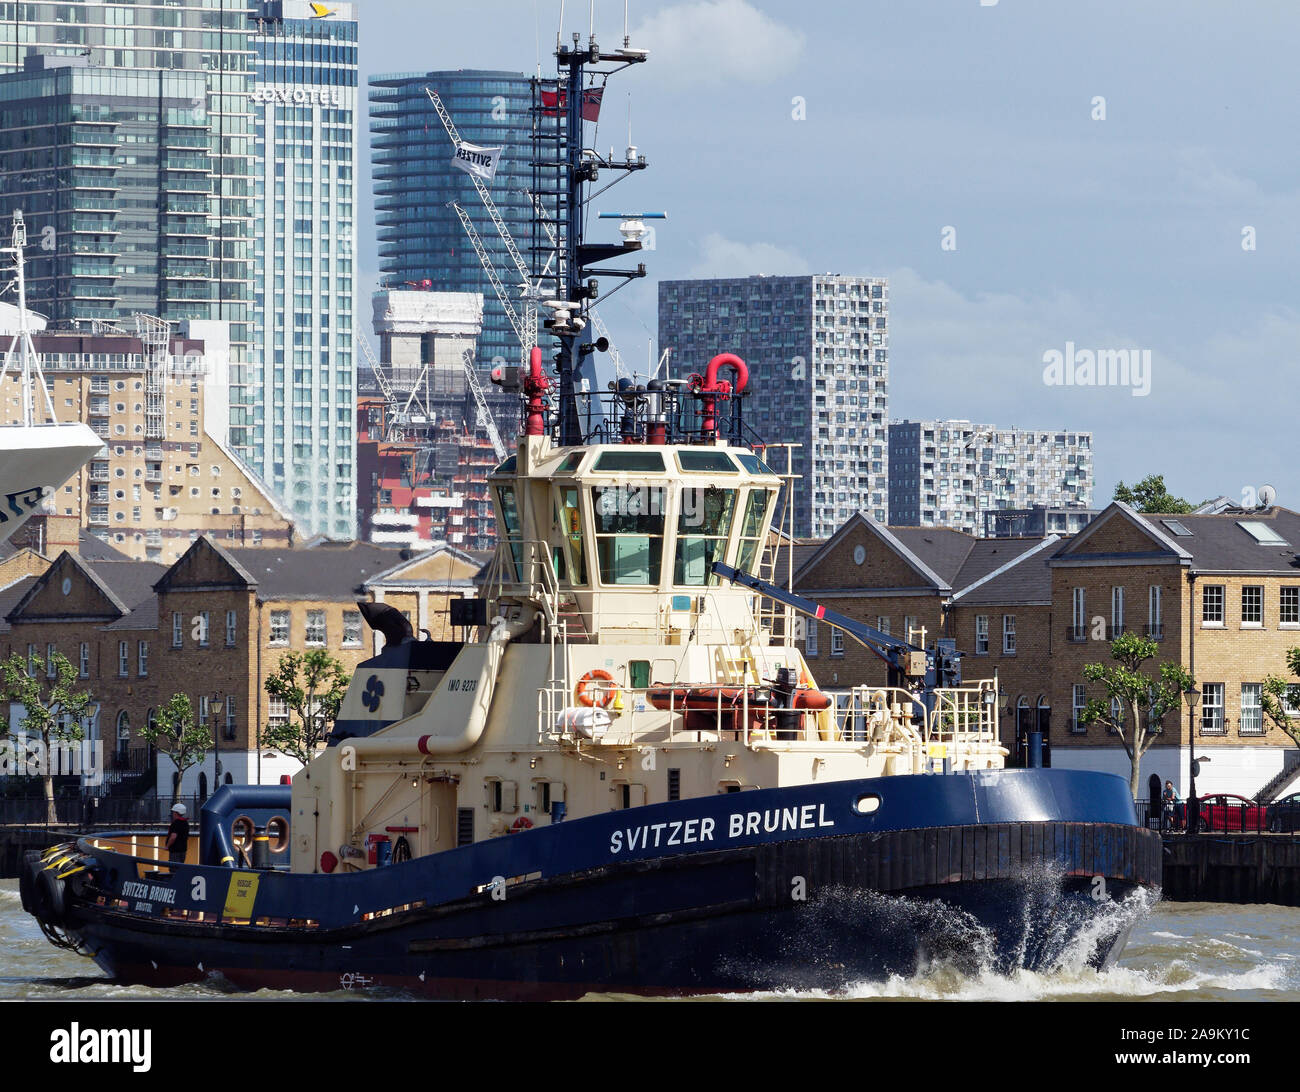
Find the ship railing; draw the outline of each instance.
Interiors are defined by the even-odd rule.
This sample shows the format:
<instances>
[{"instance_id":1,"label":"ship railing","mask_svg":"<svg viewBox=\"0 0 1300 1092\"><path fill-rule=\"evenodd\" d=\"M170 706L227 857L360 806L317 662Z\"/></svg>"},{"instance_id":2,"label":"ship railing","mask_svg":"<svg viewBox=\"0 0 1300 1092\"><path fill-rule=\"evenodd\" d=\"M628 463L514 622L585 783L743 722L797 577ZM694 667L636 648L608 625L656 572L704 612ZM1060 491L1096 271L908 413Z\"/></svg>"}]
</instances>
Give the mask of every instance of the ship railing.
<instances>
[{"instance_id":1,"label":"ship railing","mask_svg":"<svg viewBox=\"0 0 1300 1092\"><path fill-rule=\"evenodd\" d=\"M967 686L935 689L935 705L927 721L925 737L927 743L980 744L998 742L997 697L997 680L979 680Z\"/></svg>"},{"instance_id":2,"label":"ship railing","mask_svg":"<svg viewBox=\"0 0 1300 1092\"><path fill-rule=\"evenodd\" d=\"M544 541L512 537L498 544L496 551L485 575L484 588L490 596L515 595L526 598L540 606L548 623L553 627L556 623L559 612L560 590L549 543Z\"/></svg>"},{"instance_id":3,"label":"ship railing","mask_svg":"<svg viewBox=\"0 0 1300 1092\"><path fill-rule=\"evenodd\" d=\"M876 709L870 700L875 689L867 687L844 693L829 709L816 710L776 704L769 685L707 685L657 684L636 689L621 682L589 678L581 694L555 678L538 694L539 743L572 742L581 748L715 742L734 742L756 748L808 747L859 750L871 740L870 717Z\"/></svg>"}]
</instances>

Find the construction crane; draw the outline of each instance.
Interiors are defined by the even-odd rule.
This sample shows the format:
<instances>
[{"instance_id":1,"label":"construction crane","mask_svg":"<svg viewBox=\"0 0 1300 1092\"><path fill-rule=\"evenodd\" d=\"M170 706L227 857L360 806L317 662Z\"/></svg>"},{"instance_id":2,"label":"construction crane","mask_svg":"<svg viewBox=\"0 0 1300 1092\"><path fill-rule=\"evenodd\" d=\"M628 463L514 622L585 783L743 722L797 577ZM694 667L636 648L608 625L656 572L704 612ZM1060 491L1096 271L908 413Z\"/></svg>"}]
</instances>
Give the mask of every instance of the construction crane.
<instances>
[{"instance_id":1,"label":"construction crane","mask_svg":"<svg viewBox=\"0 0 1300 1092\"><path fill-rule=\"evenodd\" d=\"M491 259L468 215L458 203L453 201L449 203L457 215L482 265L491 285L503 306L509 320L519 339L522 349L525 354L532 348L528 338L528 330L516 310L505 288L492 265ZM535 333L536 310L533 311L533 329Z\"/></svg>"},{"instance_id":2,"label":"construction crane","mask_svg":"<svg viewBox=\"0 0 1300 1092\"><path fill-rule=\"evenodd\" d=\"M521 288L525 299L523 322L524 331L528 336L525 351L536 343L537 311L531 271L518 249L496 205L482 180L475 175L468 174L498 232L506 249L522 280ZM459 149L463 142L448 111L435 90L425 87L426 92L455 147Z\"/></svg>"},{"instance_id":3,"label":"construction crane","mask_svg":"<svg viewBox=\"0 0 1300 1092\"><path fill-rule=\"evenodd\" d=\"M472 346L463 350L462 357L466 380L477 406L479 423L485 430L499 462L506 458L506 449L501 437L494 418L490 410L474 364L474 350Z\"/></svg>"}]
</instances>

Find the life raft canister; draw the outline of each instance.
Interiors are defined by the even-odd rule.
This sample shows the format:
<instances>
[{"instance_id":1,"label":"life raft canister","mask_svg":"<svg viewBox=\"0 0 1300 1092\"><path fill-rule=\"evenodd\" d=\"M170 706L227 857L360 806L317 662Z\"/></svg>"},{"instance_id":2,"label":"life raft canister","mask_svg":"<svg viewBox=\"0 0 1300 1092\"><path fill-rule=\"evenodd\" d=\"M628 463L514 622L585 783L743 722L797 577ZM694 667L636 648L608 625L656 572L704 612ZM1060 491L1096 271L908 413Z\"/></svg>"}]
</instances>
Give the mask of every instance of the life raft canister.
<instances>
[{"instance_id":1,"label":"life raft canister","mask_svg":"<svg viewBox=\"0 0 1300 1092\"><path fill-rule=\"evenodd\" d=\"M604 708L618 697L619 690L611 673L602 669L594 669L583 675L575 689L575 700L583 706ZM592 685L597 682L611 684L607 686Z\"/></svg>"},{"instance_id":2,"label":"life raft canister","mask_svg":"<svg viewBox=\"0 0 1300 1092\"><path fill-rule=\"evenodd\" d=\"M518 833L532 828L534 824L530 819L525 816L519 816L514 822L510 828L510 833Z\"/></svg>"}]
</instances>

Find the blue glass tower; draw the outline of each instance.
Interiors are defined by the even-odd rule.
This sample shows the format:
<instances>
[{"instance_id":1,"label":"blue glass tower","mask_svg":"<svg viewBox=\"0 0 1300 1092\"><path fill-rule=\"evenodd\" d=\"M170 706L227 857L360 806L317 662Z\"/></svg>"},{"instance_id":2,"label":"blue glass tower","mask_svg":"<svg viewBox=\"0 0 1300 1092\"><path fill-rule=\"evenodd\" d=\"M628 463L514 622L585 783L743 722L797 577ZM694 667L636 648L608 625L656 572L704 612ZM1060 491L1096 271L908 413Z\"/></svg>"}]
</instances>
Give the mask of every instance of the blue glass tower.
<instances>
[{"instance_id":1,"label":"blue glass tower","mask_svg":"<svg viewBox=\"0 0 1300 1092\"><path fill-rule=\"evenodd\" d=\"M304 0L271 0L253 6L250 40L256 56L251 96L255 148L253 288L253 382L247 409L252 421L250 440L239 453L267 481L294 517L300 533L351 539L355 533L355 322L357 27L352 4L311 5Z\"/></svg>"},{"instance_id":2,"label":"blue glass tower","mask_svg":"<svg viewBox=\"0 0 1300 1092\"><path fill-rule=\"evenodd\" d=\"M497 357L514 364L520 358L520 343L450 202L455 201L470 215L504 285L514 295L520 279L467 174L452 165L454 146L424 88L436 90L464 141L481 146L505 146L494 181L487 186L525 261L533 265L533 208L527 192L531 186L532 80L518 72L464 70L376 76L370 79L370 124L381 281L388 288L431 279L434 290L484 293L485 308L476 359L485 368Z\"/></svg>"}]
</instances>

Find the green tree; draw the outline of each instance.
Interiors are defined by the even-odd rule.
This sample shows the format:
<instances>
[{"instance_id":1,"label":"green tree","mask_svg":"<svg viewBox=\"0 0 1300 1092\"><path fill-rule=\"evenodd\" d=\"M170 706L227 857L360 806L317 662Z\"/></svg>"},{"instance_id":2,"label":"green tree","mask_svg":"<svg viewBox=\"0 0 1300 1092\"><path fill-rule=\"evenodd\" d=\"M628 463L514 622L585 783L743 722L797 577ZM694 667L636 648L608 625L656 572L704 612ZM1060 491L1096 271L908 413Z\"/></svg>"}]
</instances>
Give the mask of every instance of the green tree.
<instances>
[{"instance_id":1,"label":"green tree","mask_svg":"<svg viewBox=\"0 0 1300 1092\"><path fill-rule=\"evenodd\" d=\"M1294 740L1300 743L1300 723L1297 718L1288 716L1285 710L1285 705L1300 706L1300 683L1289 681L1277 675L1267 675L1262 685L1261 704L1264 711L1274 725L1284 731ZM1300 678L1300 647L1292 647L1286 654L1286 664L1292 675Z\"/></svg>"},{"instance_id":2,"label":"green tree","mask_svg":"<svg viewBox=\"0 0 1300 1092\"><path fill-rule=\"evenodd\" d=\"M207 752L213 745L212 731L207 725L199 724L188 695L176 692L156 714L154 722L140 729L138 733L140 737L170 759L176 768L177 774L173 784L172 803L176 804L181 794L181 781L187 769L202 762Z\"/></svg>"},{"instance_id":3,"label":"green tree","mask_svg":"<svg viewBox=\"0 0 1300 1092\"><path fill-rule=\"evenodd\" d=\"M312 761L331 732L350 679L341 663L320 649L304 653L288 652L282 656L274 672L267 678L264 687L268 695L283 702L290 715L285 723L271 726L263 730L259 744L273 747L306 764Z\"/></svg>"},{"instance_id":4,"label":"green tree","mask_svg":"<svg viewBox=\"0 0 1300 1092\"><path fill-rule=\"evenodd\" d=\"M1171 495L1166 489L1163 476L1152 474L1131 488L1125 485L1121 479L1116 485L1113 500L1125 502L1141 513L1183 514L1192 512L1195 506L1182 498Z\"/></svg>"},{"instance_id":5,"label":"green tree","mask_svg":"<svg viewBox=\"0 0 1300 1092\"><path fill-rule=\"evenodd\" d=\"M0 664L0 700L20 703L26 712L21 734L31 741L38 737L41 746L40 767L49 824L57 823L53 781L53 752L56 747L80 742L84 737L83 720L93 700L90 692L76 690L77 669L65 656L55 651L47 662L44 680L39 670L29 671L29 662L16 652ZM0 734L8 734L10 729L8 722L0 719Z\"/></svg>"},{"instance_id":6,"label":"green tree","mask_svg":"<svg viewBox=\"0 0 1300 1092\"><path fill-rule=\"evenodd\" d=\"M1102 684L1106 694L1105 699L1092 699L1080 715L1082 723L1099 725L1117 733L1131 762L1130 788L1137 799L1142 757L1163 731L1162 719L1168 712L1180 710L1184 692L1194 687L1193 679L1178 662L1164 662L1155 675L1144 672L1143 666L1158 655L1159 645L1154 641L1128 632L1117 637L1110 645L1112 664L1093 663L1083 666L1084 680Z\"/></svg>"}]
</instances>

